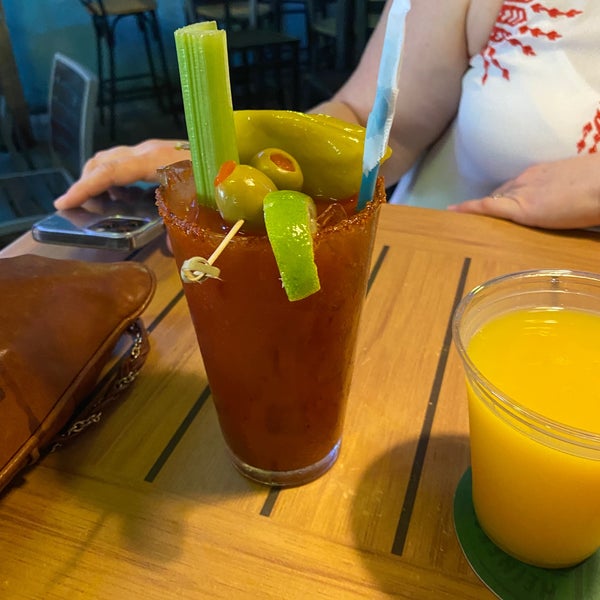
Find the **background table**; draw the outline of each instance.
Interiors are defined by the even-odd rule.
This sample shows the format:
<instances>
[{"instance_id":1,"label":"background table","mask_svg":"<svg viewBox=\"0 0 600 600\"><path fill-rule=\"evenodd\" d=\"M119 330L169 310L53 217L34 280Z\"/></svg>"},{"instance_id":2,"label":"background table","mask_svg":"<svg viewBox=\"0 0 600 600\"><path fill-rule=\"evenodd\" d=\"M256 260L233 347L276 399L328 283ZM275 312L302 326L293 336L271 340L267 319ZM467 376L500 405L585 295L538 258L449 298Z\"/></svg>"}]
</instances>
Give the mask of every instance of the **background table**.
<instances>
[{"instance_id":1,"label":"background table","mask_svg":"<svg viewBox=\"0 0 600 600\"><path fill-rule=\"evenodd\" d=\"M150 331L152 347L148 361L128 398L107 414L100 426L23 474L0 498L0 597L4 599L105 599L232 598L288 599L327 598L485 599L493 597L474 575L463 556L454 533L452 511L454 490L469 463L467 409L462 370L450 336L451 315L457 302L470 288L496 275L530 268L569 268L599 271L598 233L585 232L559 234L533 230L490 218L384 205L374 252L372 277L361 324L356 365L340 459L328 474L307 486L275 491L247 481L232 468L224 447L174 262L162 240L128 257L153 267L160 285L144 319ZM126 257L115 253L35 244L28 235L0 254L5 257L26 252L103 261Z\"/></svg>"}]
</instances>

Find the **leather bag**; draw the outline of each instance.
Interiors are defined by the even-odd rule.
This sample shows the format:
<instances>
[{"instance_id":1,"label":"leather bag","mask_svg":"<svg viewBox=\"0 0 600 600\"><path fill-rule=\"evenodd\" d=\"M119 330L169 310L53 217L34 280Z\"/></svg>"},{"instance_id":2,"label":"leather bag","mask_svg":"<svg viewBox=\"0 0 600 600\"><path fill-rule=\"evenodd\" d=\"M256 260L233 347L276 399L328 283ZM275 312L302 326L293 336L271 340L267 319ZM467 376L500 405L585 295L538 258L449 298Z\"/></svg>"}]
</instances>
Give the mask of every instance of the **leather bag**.
<instances>
[{"instance_id":1,"label":"leather bag","mask_svg":"<svg viewBox=\"0 0 600 600\"><path fill-rule=\"evenodd\" d=\"M107 405L123 395L135 379L145 360L149 347L147 334L140 316L151 300L156 286L154 274L145 266L134 262L90 263L81 261L53 259L32 255L0 259L0 491L4 488L21 469L37 460L41 454L63 445L87 428L99 421ZM120 341L127 333L133 338L129 348L109 370L108 364Z\"/></svg>"}]
</instances>

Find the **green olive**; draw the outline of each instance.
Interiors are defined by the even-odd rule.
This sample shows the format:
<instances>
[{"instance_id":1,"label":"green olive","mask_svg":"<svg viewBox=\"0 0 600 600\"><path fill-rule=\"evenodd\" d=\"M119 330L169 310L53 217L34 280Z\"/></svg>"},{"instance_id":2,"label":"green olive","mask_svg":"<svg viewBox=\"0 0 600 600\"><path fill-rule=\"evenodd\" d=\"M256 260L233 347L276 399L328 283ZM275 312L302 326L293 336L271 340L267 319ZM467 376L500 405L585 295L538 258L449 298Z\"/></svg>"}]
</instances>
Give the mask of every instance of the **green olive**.
<instances>
[{"instance_id":1,"label":"green olive","mask_svg":"<svg viewBox=\"0 0 600 600\"><path fill-rule=\"evenodd\" d=\"M303 176L301 168L295 158L287 152L281 149L275 148L267 148L257 153L250 161L251 165L266 174L275 184L279 190L284 190L301 191L303 184Z\"/></svg>"},{"instance_id":2,"label":"green olive","mask_svg":"<svg viewBox=\"0 0 600 600\"><path fill-rule=\"evenodd\" d=\"M223 164L215 180L215 200L222 217L225 221L232 224L241 219L245 220L245 229L259 229L264 228L263 199L266 194L278 190L270 178L258 169L248 165L240 165L231 160Z\"/></svg>"}]
</instances>

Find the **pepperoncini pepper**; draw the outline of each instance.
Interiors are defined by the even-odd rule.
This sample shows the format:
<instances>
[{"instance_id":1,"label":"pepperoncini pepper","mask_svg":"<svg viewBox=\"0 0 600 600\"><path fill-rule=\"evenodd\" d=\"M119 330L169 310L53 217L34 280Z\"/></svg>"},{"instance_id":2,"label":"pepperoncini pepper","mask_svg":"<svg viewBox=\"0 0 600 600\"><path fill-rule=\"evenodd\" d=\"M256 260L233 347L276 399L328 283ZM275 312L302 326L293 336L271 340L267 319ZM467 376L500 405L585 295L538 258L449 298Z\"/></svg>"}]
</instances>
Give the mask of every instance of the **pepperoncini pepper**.
<instances>
[{"instance_id":1,"label":"pepperoncini pepper","mask_svg":"<svg viewBox=\"0 0 600 600\"><path fill-rule=\"evenodd\" d=\"M343 200L358 194L362 176L362 162L365 134L365 128L327 115L311 114L282 110L243 110L234 112L237 143L241 163L249 163L253 156L262 149L272 147L281 148L293 156L300 166L304 177L302 191L313 198L336 199Z\"/></svg>"}]
</instances>

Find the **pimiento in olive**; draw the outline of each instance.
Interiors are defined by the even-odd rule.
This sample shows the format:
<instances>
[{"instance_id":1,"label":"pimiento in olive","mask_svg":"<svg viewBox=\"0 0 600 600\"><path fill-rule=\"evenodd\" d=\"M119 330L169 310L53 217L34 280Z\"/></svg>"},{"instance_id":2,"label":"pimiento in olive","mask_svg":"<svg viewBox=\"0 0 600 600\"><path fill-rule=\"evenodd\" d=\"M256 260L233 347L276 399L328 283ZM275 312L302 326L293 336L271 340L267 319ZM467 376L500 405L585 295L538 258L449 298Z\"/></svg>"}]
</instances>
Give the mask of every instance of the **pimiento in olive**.
<instances>
[{"instance_id":1,"label":"pimiento in olive","mask_svg":"<svg viewBox=\"0 0 600 600\"><path fill-rule=\"evenodd\" d=\"M276 185L268 176L259 170L249 165L241 165L233 161L227 161L221 167L214 181L215 189L215 198L217 206L222 217L225 221L232 224L241 219L245 221L244 228L249 229L264 229L263 201L265 194L277 190Z\"/></svg>"},{"instance_id":2,"label":"pimiento in olive","mask_svg":"<svg viewBox=\"0 0 600 600\"><path fill-rule=\"evenodd\" d=\"M264 173L273 181L279 190L284 190L301 191L303 184L303 173L296 159L286 151L276 148L267 148L262 150L252 157L250 164Z\"/></svg>"}]
</instances>

